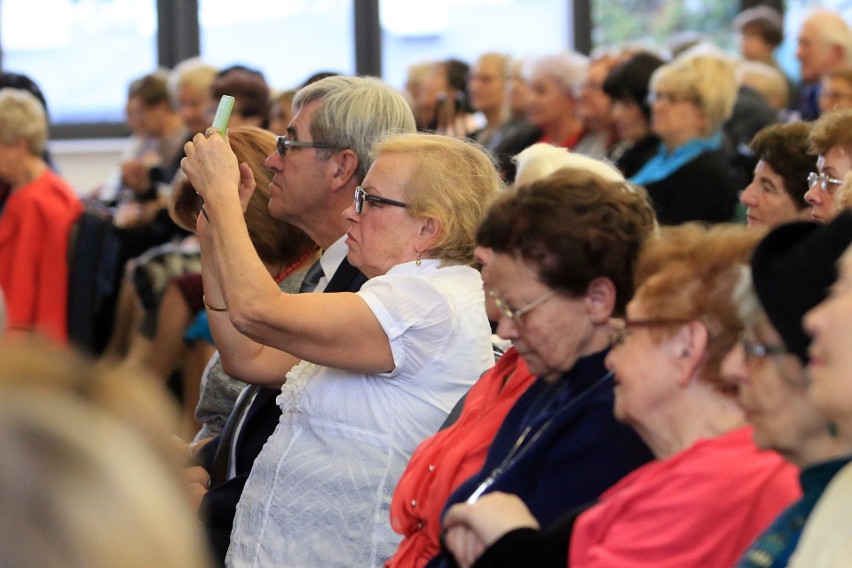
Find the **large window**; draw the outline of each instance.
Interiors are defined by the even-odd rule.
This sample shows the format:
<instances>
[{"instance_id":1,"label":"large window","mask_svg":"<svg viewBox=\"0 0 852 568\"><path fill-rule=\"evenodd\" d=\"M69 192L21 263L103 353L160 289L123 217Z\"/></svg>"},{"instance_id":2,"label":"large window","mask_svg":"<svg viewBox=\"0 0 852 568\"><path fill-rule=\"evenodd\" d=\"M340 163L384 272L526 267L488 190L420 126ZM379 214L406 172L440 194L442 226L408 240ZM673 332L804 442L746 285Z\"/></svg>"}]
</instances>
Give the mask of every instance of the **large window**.
<instances>
[{"instance_id":1,"label":"large window","mask_svg":"<svg viewBox=\"0 0 852 568\"><path fill-rule=\"evenodd\" d=\"M127 86L131 80L156 68L156 0L1 0L0 5L0 37L3 49L2 70L24 73L36 81L44 92L53 123L123 122Z\"/></svg>"},{"instance_id":2,"label":"large window","mask_svg":"<svg viewBox=\"0 0 852 568\"><path fill-rule=\"evenodd\" d=\"M522 56L553 52L570 47L569 34L571 23L568 11L570 3L563 0L380 0L383 49L383 78L398 89L404 85L407 68L413 64L452 57L471 63L482 53L493 51Z\"/></svg>"},{"instance_id":3,"label":"large window","mask_svg":"<svg viewBox=\"0 0 852 568\"><path fill-rule=\"evenodd\" d=\"M352 0L290 0L273 2L266 0L240 0L238 10L233 0L200 0L199 5L199 21L201 37L201 55L204 60L221 67L233 64L241 64L261 69L273 88L284 89L295 87L317 71L331 71L350 74L355 70L353 7Z\"/></svg>"}]
</instances>

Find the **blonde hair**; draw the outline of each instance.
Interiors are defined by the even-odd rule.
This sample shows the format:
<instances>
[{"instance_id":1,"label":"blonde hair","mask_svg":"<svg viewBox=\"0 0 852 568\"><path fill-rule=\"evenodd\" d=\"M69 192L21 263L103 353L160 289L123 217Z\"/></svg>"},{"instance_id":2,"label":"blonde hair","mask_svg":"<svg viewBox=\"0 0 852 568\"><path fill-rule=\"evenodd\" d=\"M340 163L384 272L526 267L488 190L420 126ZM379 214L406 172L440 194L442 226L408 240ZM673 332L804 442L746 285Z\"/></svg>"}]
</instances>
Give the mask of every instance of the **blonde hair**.
<instances>
[{"instance_id":1,"label":"blonde hair","mask_svg":"<svg viewBox=\"0 0 852 568\"><path fill-rule=\"evenodd\" d=\"M443 260L445 264L467 264L472 262L476 230L489 204L503 187L492 156L478 144L467 140L438 135L422 134L412 134L392 135L381 140L375 146L372 153L376 158L388 154L406 154L415 159L416 163L406 183L404 194L411 214L417 217L434 217L442 227L441 235L428 256Z\"/></svg>"},{"instance_id":2,"label":"blonde hair","mask_svg":"<svg viewBox=\"0 0 852 568\"><path fill-rule=\"evenodd\" d=\"M13 88L2 88L0 92L0 143L9 146L21 139L25 141L30 154L34 156L41 156L45 148L48 131L47 117L43 105L34 95L27 91Z\"/></svg>"},{"instance_id":3,"label":"blonde hair","mask_svg":"<svg viewBox=\"0 0 852 568\"><path fill-rule=\"evenodd\" d=\"M694 98L696 106L703 112L707 122L707 127L703 136L709 136L721 130L723 124L732 114L737 91L733 60L721 54L708 52L686 53L658 68L651 77L650 84L652 90L669 90L677 94Z\"/></svg>"},{"instance_id":4,"label":"blonde hair","mask_svg":"<svg viewBox=\"0 0 852 568\"><path fill-rule=\"evenodd\" d=\"M99 568L109 566L187 568L210 566L205 544L180 483L177 445L171 440L170 427L177 424L177 415L166 396L149 377L98 367L75 353L32 343L7 344L0 347L0 451L5 458L0 463L0 566Z\"/></svg>"}]
</instances>

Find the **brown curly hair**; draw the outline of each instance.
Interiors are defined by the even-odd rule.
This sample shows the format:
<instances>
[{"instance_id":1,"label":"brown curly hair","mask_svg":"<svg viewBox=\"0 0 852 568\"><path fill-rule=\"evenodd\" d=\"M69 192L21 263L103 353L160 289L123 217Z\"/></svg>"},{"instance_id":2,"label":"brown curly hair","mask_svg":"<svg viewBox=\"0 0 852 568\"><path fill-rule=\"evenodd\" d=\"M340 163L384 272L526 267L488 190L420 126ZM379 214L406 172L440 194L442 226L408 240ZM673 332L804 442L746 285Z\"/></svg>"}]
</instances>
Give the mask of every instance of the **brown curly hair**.
<instances>
[{"instance_id":1,"label":"brown curly hair","mask_svg":"<svg viewBox=\"0 0 852 568\"><path fill-rule=\"evenodd\" d=\"M545 178L502 195L491 207L477 234L477 244L521 258L537 267L540 280L548 286L578 297L585 295L592 280L601 277L609 278L617 289L614 315L621 315L633 292L633 267L642 243L655 227L655 218L650 201L642 188L605 180L591 173L579 170L562 169Z\"/></svg>"},{"instance_id":2,"label":"brown curly hair","mask_svg":"<svg viewBox=\"0 0 852 568\"><path fill-rule=\"evenodd\" d=\"M646 242L637 260L635 276L636 297L640 298L650 317L686 321L699 320L707 327L709 339L706 360L701 373L701 378L727 392L729 385L719 379L721 362L736 340L742 327L731 295L739 279L740 267L748 263L754 249L763 236L763 232L738 225L717 225L709 228L696 222L663 229L657 235ZM674 334L674 329L661 327L648 330L657 342Z\"/></svg>"}]
</instances>

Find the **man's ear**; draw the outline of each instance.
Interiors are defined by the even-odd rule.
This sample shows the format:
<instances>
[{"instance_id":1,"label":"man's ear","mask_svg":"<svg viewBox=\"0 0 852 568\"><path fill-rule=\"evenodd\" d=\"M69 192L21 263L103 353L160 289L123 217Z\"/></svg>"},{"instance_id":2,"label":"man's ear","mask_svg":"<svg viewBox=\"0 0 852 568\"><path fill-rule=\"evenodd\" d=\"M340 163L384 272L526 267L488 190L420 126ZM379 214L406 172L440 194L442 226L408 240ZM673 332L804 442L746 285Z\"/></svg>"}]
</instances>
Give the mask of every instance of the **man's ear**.
<instances>
[{"instance_id":1,"label":"man's ear","mask_svg":"<svg viewBox=\"0 0 852 568\"><path fill-rule=\"evenodd\" d=\"M608 278L604 277L599 277L594 279L589 284L585 296L585 302L587 311L593 323L597 325L607 324L612 316L615 307L616 299L616 291L614 283Z\"/></svg>"},{"instance_id":2,"label":"man's ear","mask_svg":"<svg viewBox=\"0 0 852 568\"><path fill-rule=\"evenodd\" d=\"M336 191L342 188L348 187L353 177L358 173L359 161L357 156L351 149L346 149L338 152L328 160L332 175L331 186L332 191Z\"/></svg>"}]
</instances>

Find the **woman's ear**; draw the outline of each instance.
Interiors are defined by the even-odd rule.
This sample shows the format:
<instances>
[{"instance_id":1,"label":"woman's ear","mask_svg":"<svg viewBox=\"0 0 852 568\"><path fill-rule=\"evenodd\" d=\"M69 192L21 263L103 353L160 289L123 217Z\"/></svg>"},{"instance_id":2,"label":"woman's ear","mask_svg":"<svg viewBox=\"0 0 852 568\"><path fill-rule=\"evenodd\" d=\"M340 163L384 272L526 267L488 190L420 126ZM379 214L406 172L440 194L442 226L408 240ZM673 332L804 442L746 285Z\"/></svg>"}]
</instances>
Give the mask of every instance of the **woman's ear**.
<instances>
[{"instance_id":1,"label":"woman's ear","mask_svg":"<svg viewBox=\"0 0 852 568\"><path fill-rule=\"evenodd\" d=\"M681 369L681 384L685 386L694 378L703 366L706 360L707 349L709 344L709 333L705 324L698 320L694 320L685 325L673 339L677 342L675 346L678 364Z\"/></svg>"},{"instance_id":2,"label":"woman's ear","mask_svg":"<svg viewBox=\"0 0 852 568\"><path fill-rule=\"evenodd\" d=\"M418 235L418 239L420 243L417 250L427 251L434 247L442 233L443 227L442 223L436 218L431 216L423 218Z\"/></svg>"},{"instance_id":3,"label":"woman's ear","mask_svg":"<svg viewBox=\"0 0 852 568\"><path fill-rule=\"evenodd\" d=\"M597 325L604 325L608 323L615 308L616 298L617 292L614 284L609 278L603 277L599 277L592 280L588 285L585 297L585 301L588 313L593 323Z\"/></svg>"}]
</instances>

